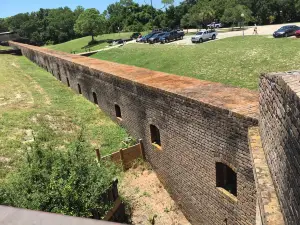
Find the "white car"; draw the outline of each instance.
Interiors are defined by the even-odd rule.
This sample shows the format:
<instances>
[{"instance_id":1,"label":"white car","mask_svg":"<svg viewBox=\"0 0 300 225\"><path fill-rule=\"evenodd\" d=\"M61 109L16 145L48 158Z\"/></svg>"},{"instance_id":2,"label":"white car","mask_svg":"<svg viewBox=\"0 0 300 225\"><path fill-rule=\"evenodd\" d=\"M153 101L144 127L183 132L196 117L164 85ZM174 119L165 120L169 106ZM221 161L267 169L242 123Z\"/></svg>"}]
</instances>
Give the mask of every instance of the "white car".
<instances>
[{"instance_id":1,"label":"white car","mask_svg":"<svg viewBox=\"0 0 300 225\"><path fill-rule=\"evenodd\" d=\"M196 35L191 38L192 43L202 43L204 41L211 39L213 40L216 39L217 35L217 32L214 30L201 30L201 31L196 34Z\"/></svg>"},{"instance_id":2,"label":"white car","mask_svg":"<svg viewBox=\"0 0 300 225\"><path fill-rule=\"evenodd\" d=\"M208 25L207 26L207 27L212 28L221 28L222 26L222 24L220 23L216 23L214 22Z\"/></svg>"}]
</instances>

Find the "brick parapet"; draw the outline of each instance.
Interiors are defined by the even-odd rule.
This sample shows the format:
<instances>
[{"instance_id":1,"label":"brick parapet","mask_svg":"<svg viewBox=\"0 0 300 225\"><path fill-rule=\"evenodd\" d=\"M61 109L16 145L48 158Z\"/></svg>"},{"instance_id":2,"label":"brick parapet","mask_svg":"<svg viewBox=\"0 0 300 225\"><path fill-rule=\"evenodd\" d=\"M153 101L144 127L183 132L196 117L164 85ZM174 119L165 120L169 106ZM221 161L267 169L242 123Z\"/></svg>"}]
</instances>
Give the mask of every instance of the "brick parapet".
<instances>
[{"instance_id":1,"label":"brick parapet","mask_svg":"<svg viewBox=\"0 0 300 225\"><path fill-rule=\"evenodd\" d=\"M46 69L65 84L69 83L71 88L78 92L78 84L80 85L83 96L93 102L93 91L97 95L99 107L104 111L115 121L126 128L132 136L143 139L146 157L172 196L181 207L188 219L195 224L215 225L224 224L253 224L256 216L256 192L248 141L248 128L258 124L258 93L253 91L231 87L221 84L157 72L145 69L129 66L57 52L42 48L11 42L10 44L21 49L24 56ZM237 174L237 181L238 187L236 200L231 199L216 187L216 162L222 162L230 166ZM151 144L150 123L159 128L161 139L161 150ZM122 120L118 120L115 115L115 103L120 106L122 113Z\"/></svg>"},{"instance_id":2,"label":"brick parapet","mask_svg":"<svg viewBox=\"0 0 300 225\"><path fill-rule=\"evenodd\" d=\"M262 142L280 203L286 224L299 224L300 218L300 158L300 138L299 134L300 128L300 73L296 71L294 72L265 74L261 77L260 86L260 111L261 115L260 124L260 131L262 138Z\"/></svg>"}]
</instances>

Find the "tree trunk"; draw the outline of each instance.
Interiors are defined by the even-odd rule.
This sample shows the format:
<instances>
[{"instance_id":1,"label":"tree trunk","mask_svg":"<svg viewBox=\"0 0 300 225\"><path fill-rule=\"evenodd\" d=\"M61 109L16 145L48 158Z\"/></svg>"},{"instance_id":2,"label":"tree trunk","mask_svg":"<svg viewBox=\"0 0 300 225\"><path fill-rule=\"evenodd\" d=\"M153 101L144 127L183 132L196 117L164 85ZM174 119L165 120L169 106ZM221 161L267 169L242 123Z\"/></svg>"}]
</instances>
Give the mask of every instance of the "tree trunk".
<instances>
[{"instance_id":1,"label":"tree trunk","mask_svg":"<svg viewBox=\"0 0 300 225\"><path fill-rule=\"evenodd\" d=\"M92 33L92 40L94 43L94 35Z\"/></svg>"}]
</instances>

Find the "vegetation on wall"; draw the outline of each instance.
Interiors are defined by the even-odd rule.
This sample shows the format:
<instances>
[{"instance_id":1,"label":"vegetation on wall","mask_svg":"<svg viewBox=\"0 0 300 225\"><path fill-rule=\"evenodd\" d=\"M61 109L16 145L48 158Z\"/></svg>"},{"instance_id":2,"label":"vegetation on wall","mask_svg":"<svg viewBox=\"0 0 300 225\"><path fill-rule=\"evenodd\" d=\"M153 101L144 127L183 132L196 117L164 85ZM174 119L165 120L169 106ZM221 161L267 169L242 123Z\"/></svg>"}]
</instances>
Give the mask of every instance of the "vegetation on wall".
<instances>
[{"instance_id":1,"label":"vegetation on wall","mask_svg":"<svg viewBox=\"0 0 300 225\"><path fill-rule=\"evenodd\" d=\"M173 6L174 0L162 0L164 7L157 9L153 8L150 4L151 0L145 0L145 4L140 5L132 0L121 0L109 5L105 11L101 13L101 26L93 26L92 30L87 31L87 25L82 26L84 19L87 20L87 13L83 7L79 6L73 11L68 7L53 9L41 9L37 12L25 13L21 13L11 17L0 20L0 32L11 30L17 31L23 37L39 45L46 44L55 44L67 41L86 35L92 35L125 31L137 32L149 30L153 28L165 28L163 27L175 28L179 27L188 28L204 27L213 21L222 22L229 26L239 24L245 22L265 24L291 22L300 20L300 0L288 0L284 1L270 0L184 0L177 6ZM96 9L88 9L89 14ZM86 16L79 17L82 12ZM241 18L242 12L246 17Z\"/></svg>"}]
</instances>

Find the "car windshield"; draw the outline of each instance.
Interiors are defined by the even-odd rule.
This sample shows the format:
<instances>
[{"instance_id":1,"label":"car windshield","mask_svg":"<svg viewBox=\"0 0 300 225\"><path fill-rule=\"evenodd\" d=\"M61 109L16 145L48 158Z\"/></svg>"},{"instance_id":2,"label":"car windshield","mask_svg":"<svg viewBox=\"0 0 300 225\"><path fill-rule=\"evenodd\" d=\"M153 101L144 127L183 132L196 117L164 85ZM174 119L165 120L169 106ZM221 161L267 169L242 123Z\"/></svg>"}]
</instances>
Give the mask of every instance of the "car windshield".
<instances>
[{"instance_id":1,"label":"car windshield","mask_svg":"<svg viewBox=\"0 0 300 225\"><path fill-rule=\"evenodd\" d=\"M156 34L151 37L154 38L155 38L159 36L161 34Z\"/></svg>"},{"instance_id":2,"label":"car windshield","mask_svg":"<svg viewBox=\"0 0 300 225\"><path fill-rule=\"evenodd\" d=\"M202 35L203 33L204 32L199 32L195 35Z\"/></svg>"},{"instance_id":3,"label":"car windshield","mask_svg":"<svg viewBox=\"0 0 300 225\"><path fill-rule=\"evenodd\" d=\"M278 31L284 31L288 29L290 27L286 26L281 27Z\"/></svg>"}]
</instances>

